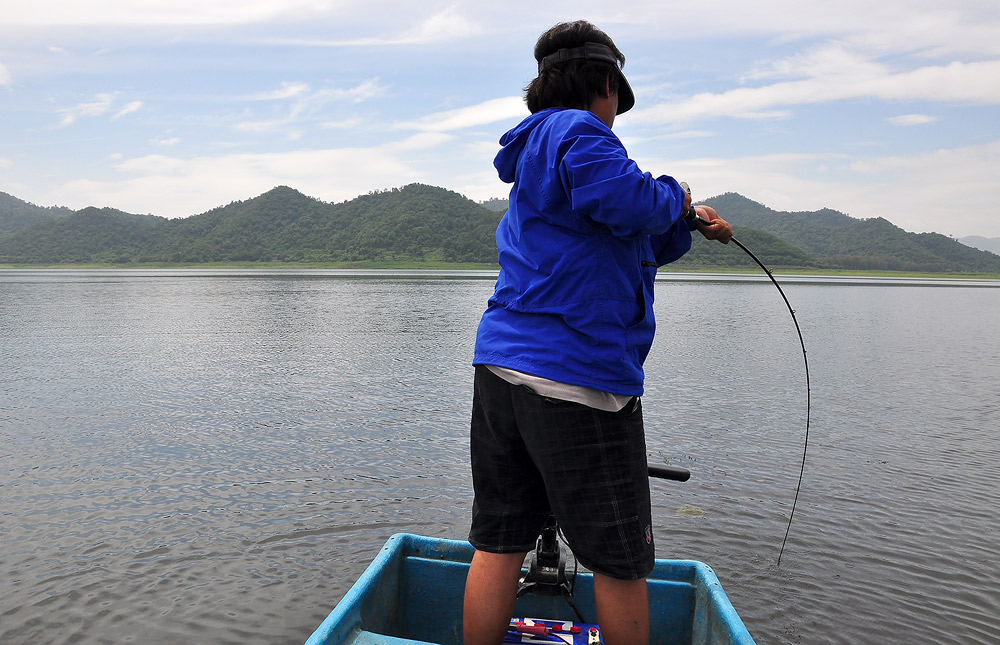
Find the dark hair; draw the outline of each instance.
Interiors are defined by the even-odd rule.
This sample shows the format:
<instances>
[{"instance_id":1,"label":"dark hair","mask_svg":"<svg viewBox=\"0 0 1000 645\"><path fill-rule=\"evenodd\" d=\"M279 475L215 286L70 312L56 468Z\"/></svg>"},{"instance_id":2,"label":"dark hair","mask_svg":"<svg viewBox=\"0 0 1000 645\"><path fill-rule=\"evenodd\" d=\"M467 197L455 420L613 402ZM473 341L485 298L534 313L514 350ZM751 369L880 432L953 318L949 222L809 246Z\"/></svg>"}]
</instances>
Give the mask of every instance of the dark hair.
<instances>
[{"instance_id":1,"label":"dark hair","mask_svg":"<svg viewBox=\"0 0 1000 645\"><path fill-rule=\"evenodd\" d=\"M620 66L624 66L625 58L609 36L588 21L580 20L574 22L557 24L539 37L534 50L534 56L540 67L537 77L531 81L525 89L525 101L531 114L552 107L588 109L595 97L604 95L606 87L614 94L619 91ZM608 47L618 62L618 67L606 62L583 58L562 61L542 68L542 62L544 58L562 49L581 47L588 43L596 43Z\"/></svg>"}]
</instances>

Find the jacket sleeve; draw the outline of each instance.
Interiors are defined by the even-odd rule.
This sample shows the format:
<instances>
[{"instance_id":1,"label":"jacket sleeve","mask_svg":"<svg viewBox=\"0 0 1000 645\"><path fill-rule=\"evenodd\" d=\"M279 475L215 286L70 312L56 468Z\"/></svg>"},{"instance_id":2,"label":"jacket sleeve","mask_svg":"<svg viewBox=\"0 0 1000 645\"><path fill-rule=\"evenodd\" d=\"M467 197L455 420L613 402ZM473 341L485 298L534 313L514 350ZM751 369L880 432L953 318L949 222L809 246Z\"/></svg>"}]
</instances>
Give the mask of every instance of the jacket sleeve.
<instances>
[{"instance_id":1,"label":"jacket sleeve","mask_svg":"<svg viewBox=\"0 0 1000 645\"><path fill-rule=\"evenodd\" d=\"M658 267L668 264L678 259L688 252L692 245L692 235L687 225L682 220L664 234L656 235L651 237L651 244Z\"/></svg>"},{"instance_id":2,"label":"jacket sleeve","mask_svg":"<svg viewBox=\"0 0 1000 645\"><path fill-rule=\"evenodd\" d=\"M651 174L642 172L634 161L629 158L619 139L595 117L591 119L579 119L563 138L559 167L559 174L574 211L608 227L614 235L621 237L667 234L681 221L680 228L686 228L681 219L685 193L673 178L666 176L654 179Z\"/></svg>"}]
</instances>

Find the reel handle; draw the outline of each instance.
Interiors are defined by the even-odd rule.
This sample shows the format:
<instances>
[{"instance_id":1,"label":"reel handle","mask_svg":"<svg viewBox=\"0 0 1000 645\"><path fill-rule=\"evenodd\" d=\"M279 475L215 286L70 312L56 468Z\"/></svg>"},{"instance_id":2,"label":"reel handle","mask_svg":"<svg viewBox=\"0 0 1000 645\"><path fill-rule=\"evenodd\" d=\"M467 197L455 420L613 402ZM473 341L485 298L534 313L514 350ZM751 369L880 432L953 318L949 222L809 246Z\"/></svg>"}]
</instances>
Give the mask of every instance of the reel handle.
<instances>
[{"instance_id":1,"label":"reel handle","mask_svg":"<svg viewBox=\"0 0 1000 645\"><path fill-rule=\"evenodd\" d=\"M648 475L652 477L682 482L688 481L691 475L690 471L683 468L671 466L648 466Z\"/></svg>"}]
</instances>

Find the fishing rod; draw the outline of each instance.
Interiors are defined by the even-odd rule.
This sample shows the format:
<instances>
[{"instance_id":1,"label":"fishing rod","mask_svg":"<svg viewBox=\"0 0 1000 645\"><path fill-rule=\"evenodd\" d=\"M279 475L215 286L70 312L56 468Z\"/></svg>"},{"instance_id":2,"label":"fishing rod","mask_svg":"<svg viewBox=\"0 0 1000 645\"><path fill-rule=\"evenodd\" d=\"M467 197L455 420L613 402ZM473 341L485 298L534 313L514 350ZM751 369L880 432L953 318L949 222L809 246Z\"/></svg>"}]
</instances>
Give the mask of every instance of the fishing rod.
<instances>
[{"instance_id":1,"label":"fishing rod","mask_svg":"<svg viewBox=\"0 0 1000 645\"><path fill-rule=\"evenodd\" d=\"M811 389L807 354L802 333L793 308L780 285L771 272L758 257L736 238L732 236L731 241L746 253L767 275L778 291L784 301L793 321L800 342L804 364L807 391L806 422L800 471L788 523L779 553L777 564L780 568L780 563L790 530L797 504L803 478L808 446L811 415ZM710 226L711 222L696 214L693 218L696 223ZM680 182L680 185L690 197L691 191L689 185L685 182Z\"/></svg>"}]
</instances>

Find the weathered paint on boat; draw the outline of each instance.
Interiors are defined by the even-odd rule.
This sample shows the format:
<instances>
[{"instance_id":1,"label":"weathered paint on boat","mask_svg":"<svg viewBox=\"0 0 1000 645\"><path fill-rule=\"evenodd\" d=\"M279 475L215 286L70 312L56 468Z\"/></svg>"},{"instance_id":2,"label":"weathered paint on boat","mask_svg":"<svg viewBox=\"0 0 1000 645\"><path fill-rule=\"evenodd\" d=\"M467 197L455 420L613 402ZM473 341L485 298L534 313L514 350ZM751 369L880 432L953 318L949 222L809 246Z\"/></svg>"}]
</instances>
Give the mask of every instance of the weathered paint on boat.
<instances>
[{"instance_id":1,"label":"weathered paint on boat","mask_svg":"<svg viewBox=\"0 0 1000 645\"><path fill-rule=\"evenodd\" d=\"M306 645L397 645L419 643L445 645L462 645L462 611L465 581L474 550L467 542L398 534L391 537L368 568L308 640ZM700 561L658 560L648 580L651 608L651 645L752 645L754 641L730 602L713 570ZM516 615L563 620L577 620L563 598L529 594L517 600ZM580 573L576 578L574 599L586 619L595 621L592 574Z\"/></svg>"}]
</instances>

